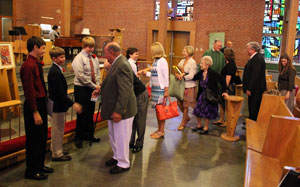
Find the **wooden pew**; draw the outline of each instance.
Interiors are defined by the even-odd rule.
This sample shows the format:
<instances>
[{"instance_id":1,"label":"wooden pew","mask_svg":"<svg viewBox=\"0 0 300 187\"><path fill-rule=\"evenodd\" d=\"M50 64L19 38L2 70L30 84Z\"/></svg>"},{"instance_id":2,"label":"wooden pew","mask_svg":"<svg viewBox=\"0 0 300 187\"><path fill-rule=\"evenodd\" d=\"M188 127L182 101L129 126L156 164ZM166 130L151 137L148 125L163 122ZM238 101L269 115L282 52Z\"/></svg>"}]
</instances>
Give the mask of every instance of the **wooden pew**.
<instances>
[{"instance_id":1,"label":"wooden pew","mask_svg":"<svg viewBox=\"0 0 300 187\"><path fill-rule=\"evenodd\" d=\"M270 120L270 124L268 128L263 146L262 152L260 153L254 150L250 149L247 150L247 155L244 186L247 187L269 187L277 186L280 181L283 171L283 166L291 166L295 167L300 165L300 118L278 116L276 115L272 115Z\"/></svg>"},{"instance_id":2,"label":"wooden pew","mask_svg":"<svg viewBox=\"0 0 300 187\"><path fill-rule=\"evenodd\" d=\"M285 104L284 101L284 96L279 96L264 94L263 97L260 108L257 120L256 122L252 120L248 119L246 119L246 136L247 148L258 152L261 153L263 148L263 144L265 140L266 134L269 127L270 121L271 116L274 115L293 117L293 115L289 110Z\"/></svg>"}]
</instances>

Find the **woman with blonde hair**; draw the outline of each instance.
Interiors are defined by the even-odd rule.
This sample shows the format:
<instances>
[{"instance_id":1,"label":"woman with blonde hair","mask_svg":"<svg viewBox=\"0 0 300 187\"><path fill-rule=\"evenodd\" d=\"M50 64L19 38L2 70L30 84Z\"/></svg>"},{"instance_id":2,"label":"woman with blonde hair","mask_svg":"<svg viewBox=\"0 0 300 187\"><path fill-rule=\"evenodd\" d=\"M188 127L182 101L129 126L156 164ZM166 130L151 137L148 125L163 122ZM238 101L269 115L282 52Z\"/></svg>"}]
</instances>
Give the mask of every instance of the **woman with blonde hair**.
<instances>
[{"instance_id":1,"label":"woman with blonde hair","mask_svg":"<svg viewBox=\"0 0 300 187\"><path fill-rule=\"evenodd\" d=\"M286 54L285 54L280 57L280 58L278 66L279 73L278 82L278 88L280 92L281 95L285 96L285 102L288 107L291 110L289 111L293 111L294 106L295 86L295 82L296 70L292 63L291 58Z\"/></svg>"},{"instance_id":2,"label":"woman with blonde hair","mask_svg":"<svg viewBox=\"0 0 300 187\"><path fill-rule=\"evenodd\" d=\"M209 56L202 57L200 65L201 69L194 77L193 80L199 80L199 84L197 98L197 103L194 109L193 113L197 118L197 127L194 128L193 131L199 131L199 134L208 134L208 127L209 121L215 119L218 115L218 100L220 99L218 96L220 92L219 89L218 82L221 86L221 90L222 96L227 97L226 88L225 78L218 73L214 71L210 68L213 63L212 58ZM201 120L203 118L205 118L205 125L203 128ZM215 101L211 101L213 97Z\"/></svg>"},{"instance_id":3,"label":"woman with blonde hair","mask_svg":"<svg viewBox=\"0 0 300 187\"><path fill-rule=\"evenodd\" d=\"M195 81L192 80L194 76L197 72L197 66L195 61L192 57L194 53L194 48L191 46L185 46L182 51L184 58L179 62L178 66L181 70L182 74L176 73L175 74L177 79L181 80L184 79L185 87L184 96L183 100L178 100L177 102L180 109L183 113L183 117L181 122L178 128L178 130L183 130L190 119L188 115L188 108L190 107L194 108L195 104L195 89L196 85Z\"/></svg>"},{"instance_id":4,"label":"woman with blonde hair","mask_svg":"<svg viewBox=\"0 0 300 187\"><path fill-rule=\"evenodd\" d=\"M154 109L157 104L162 103L164 97L169 97L169 90L168 92L169 84L169 77L168 64L165 58L164 59L165 53L164 49L161 43L157 42L156 42L151 45L151 54L153 59L153 63L150 72L147 72L147 76L150 76L151 94L152 109L153 107ZM163 137L164 137L165 132L164 131L165 124L165 120L160 121L157 117L158 125L158 129L154 132L150 134L151 138L156 139ZM146 74L147 69L139 71L138 75L141 73Z\"/></svg>"}]
</instances>

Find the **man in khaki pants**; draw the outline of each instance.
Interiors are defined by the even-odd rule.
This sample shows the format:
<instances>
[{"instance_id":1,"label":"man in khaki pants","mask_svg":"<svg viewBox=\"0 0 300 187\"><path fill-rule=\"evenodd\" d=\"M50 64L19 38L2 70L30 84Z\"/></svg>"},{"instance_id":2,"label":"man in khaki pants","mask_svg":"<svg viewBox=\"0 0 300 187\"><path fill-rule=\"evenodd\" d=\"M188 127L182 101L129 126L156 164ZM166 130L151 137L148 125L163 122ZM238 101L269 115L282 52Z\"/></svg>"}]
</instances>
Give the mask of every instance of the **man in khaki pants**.
<instances>
[{"instance_id":1,"label":"man in khaki pants","mask_svg":"<svg viewBox=\"0 0 300 187\"><path fill-rule=\"evenodd\" d=\"M63 68L60 66L63 65L65 61L65 52L62 48L58 47L54 47L54 48L50 50L50 55L53 61L53 64L49 71L48 76L48 80L49 96L53 103L53 110L51 122L52 122L51 135L51 141L52 161L70 161L72 156L67 155L67 152L63 150L64 120L65 118L65 113L69 107L73 106L75 112L80 113L82 108L80 104L74 102L68 97L67 92L67 83L63 74Z\"/></svg>"}]
</instances>

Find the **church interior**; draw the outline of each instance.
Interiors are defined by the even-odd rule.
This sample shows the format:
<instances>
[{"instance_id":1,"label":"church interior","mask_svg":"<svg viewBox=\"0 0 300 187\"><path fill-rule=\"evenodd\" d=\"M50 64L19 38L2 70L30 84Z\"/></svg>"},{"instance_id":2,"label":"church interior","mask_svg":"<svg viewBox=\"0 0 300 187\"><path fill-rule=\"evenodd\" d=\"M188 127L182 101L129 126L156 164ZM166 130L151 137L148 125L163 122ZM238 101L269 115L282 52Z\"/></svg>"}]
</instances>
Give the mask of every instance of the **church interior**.
<instances>
[{"instance_id":1,"label":"church interior","mask_svg":"<svg viewBox=\"0 0 300 187\"><path fill-rule=\"evenodd\" d=\"M300 177L300 93L298 89L300 85L300 0L253 0L249 1L231 0L107 0L0 0L0 141L0 187L17 186L133 186L220 187L268 187L278 186L291 172ZM146 126L144 144L139 152L129 154L130 170L118 175L111 175L105 163L113 153L110 142L108 120L104 120L99 113L101 102L97 101L94 109L95 135L101 139L100 143L84 141L81 149L75 146L76 112L70 107L65 114L64 125L63 147L73 159L68 162L51 162L51 117L48 115L48 128L45 164L55 170L46 180L30 180L23 178L26 167L26 141L24 113L25 94L22 84L20 71L29 54L26 41L34 36L42 38L45 43L45 53L42 58L45 83L48 89L47 76L53 62L49 52L54 46L64 49L66 61L62 66L67 86L67 94L75 102L74 72L71 61L83 50L82 40L89 35L95 42L93 53L99 62L100 80L103 81L109 74L104 65L106 60L105 46L112 41L120 46L122 55L126 56L126 50L131 47L138 48L139 55L136 64L138 71L153 67L153 63L151 47L154 42L160 42L165 50L165 58L168 63L169 74L172 74L173 67L178 65L184 57L182 53L185 46L193 46L193 56L198 68L206 51L213 49L216 41L220 41L224 48L232 48L235 54L236 76L243 77L248 60L252 58L247 52L248 42L257 42L260 46L259 52L264 59L266 89L262 95L257 120L252 120L248 111L249 103L247 92L243 91L243 82L234 86L235 94L226 98L225 109L225 121L220 124L214 124L214 120L209 120L209 134L202 135L192 130L198 122L191 108L186 115L191 117L182 130L177 130L184 113L180 111L179 116L166 120L165 127L165 135L161 138L153 139L151 134L157 127L156 111L151 107L150 98L147 110ZM280 62L282 54L287 54L291 59L291 63L296 72L292 85L295 90L292 109L285 103L286 98L279 93ZM142 74L139 78L151 96L151 82L149 77ZM58 35L52 38L51 34L56 26ZM258 69L254 69L251 76L257 76ZM293 184L300 184L300 179L294 179ZM171 101L176 101L176 97L171 97ZM231 42L231 47L226 46Z\"/></svg>"}]
</instances>

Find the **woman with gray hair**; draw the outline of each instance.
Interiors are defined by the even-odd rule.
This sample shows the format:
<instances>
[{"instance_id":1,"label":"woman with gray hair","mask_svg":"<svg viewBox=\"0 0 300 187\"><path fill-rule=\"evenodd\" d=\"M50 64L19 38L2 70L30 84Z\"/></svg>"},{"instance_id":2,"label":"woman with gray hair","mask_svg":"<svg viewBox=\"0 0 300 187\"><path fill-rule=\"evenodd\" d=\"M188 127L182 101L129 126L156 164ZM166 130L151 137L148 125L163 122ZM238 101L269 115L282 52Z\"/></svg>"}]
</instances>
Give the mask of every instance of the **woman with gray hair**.
<instances>
[{"instance_id":1,"label":"woman with gray hair","mask_svg":"<svg viewBox=\"0 0 300 187\"><path fill-rule=\"evenodd\" d=\"M218 100L222 98L218 98L219 91L218 82L221 86L222 96L228 97L228 95L226 92L226 85L225 78L218 73L210 69L210 68L213 63L211 56L204 56L201 60L200 66L201 70L194 76L193 80L199 80L198 92L197 97L197 103L193 112L193 113L197 118L197 126L191 130L194 132L199 131L199 134L208 134L208 127L209 121L214 119L218 117ZM205 125L203 128L201 120L203 118L205 118Z\"/></svg>"}]
</instances>

